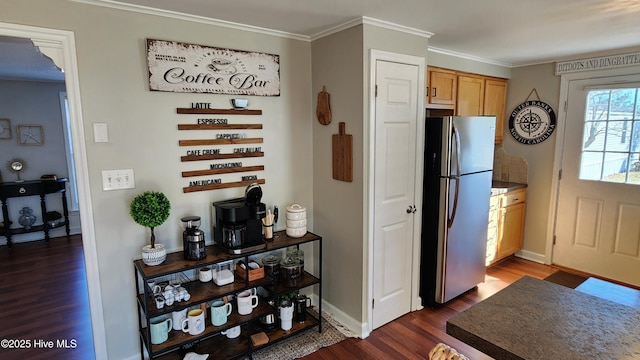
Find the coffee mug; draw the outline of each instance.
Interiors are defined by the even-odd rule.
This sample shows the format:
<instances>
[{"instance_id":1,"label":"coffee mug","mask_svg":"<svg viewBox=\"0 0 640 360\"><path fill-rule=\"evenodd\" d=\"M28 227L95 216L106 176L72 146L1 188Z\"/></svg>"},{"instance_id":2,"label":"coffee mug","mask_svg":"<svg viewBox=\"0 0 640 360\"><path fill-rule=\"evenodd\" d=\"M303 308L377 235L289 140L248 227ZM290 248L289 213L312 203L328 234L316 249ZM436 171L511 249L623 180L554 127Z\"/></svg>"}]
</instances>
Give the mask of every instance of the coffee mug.
<instances>
[{"instance_id":1,"label":"coffee mug","mask_svg":"<svg viewBox=\"0 0 640 360\"><path fill-rule=\"evenodd\" d=\"M292 322L293 318L294 308L293 304L289 302L289 303L282 304L287 306L281 306L279 309L279 313L281 321L281 326L282 330L287 331L291 329L292 327Z\"/></svg>"},{"instance_id":2,"label":"coffee mug","mask_svg":"<svg viewBox=\"0 0 640 360\"><path fill-rule=\"evenodd\" d=\"M232 310L232 303L226 303L223 301L219 300L211 303L211 321L214 326L221 326L227 322L227 317L231 314Z\"/></svg>"},{"instance_id":3,"label":"coffee mug","mask_svg":"<svg viewBox=\"0 0 640 360\"><path fill-rule=\"evenodd\" d=\"M161 309L164 308L165 305L165 301L164 297L160 296L155 296L154 298L155 304L157 309Z\"/></svg>"},{"instance_id":4,"label":"coffee mug","mask_svg":"<svg viewBox=\"0 0 640 360\"><path fill-rule=\"evenodd\" d=\"M205 331L205 324L204 313L202 309L195 309L187 312L187 318L184 318L181 322L181 327L182 331L191 335L197 335Z\"/></svg>"},{"instance_id":5,"label":"coffee mug","mask_svg":"<svg viewBox=\"0 0 640 360\"><path fill-rule=\"evenodd\" d=\"M256 294L255 289L244 291L236 295L238 310L239 315L249 315L258 304L258 297Z\"/></svg>"},{"instance_id":6,"label":"coffee mug","mask_svg":"<svg viewBox=\"0 0 640 360\"><path fill-rule=\"evenodd\" d=\"M171 318L159 317L150 320L150 324L151 344L160 344L168 339L168 333L171 331L173 322Z\"/></svg>"},{"instance_id":7,"label":"coffee mug","mask_svg":"<svg viewBox=\"0 0 640 360\"><path fill-rule=\"evenodd\" d=\"M209 267L203 267L198 270L198 276L200 281L203 282L208 282L213 280L213 273L211 268Z\"/></svg>"},{"instance_id":8,"label":"coffee mug","mask_svg":"<svg viewBox=\"0 0 640 360\"><path fill-rule=\"evenodd\" d=\"M236 326L234 327L233 327L221 332L221 334L225 335L229 338L235 338L239 336L241 332L241 328L240 326Z\"/></svg>"},{"instance_id":9,"label":"coffee mug","mask_svg":"<svg viewBox=\"0 0 640 360\"><path fill-rule=\"evenodd\" d=\"M181 330L181 326L182 322L183 319L187 318L187 315L188 309L185 308L185 309L177 311L173 311L172 314L173 329L176 330Z\"/></svg>"}]
</instances>

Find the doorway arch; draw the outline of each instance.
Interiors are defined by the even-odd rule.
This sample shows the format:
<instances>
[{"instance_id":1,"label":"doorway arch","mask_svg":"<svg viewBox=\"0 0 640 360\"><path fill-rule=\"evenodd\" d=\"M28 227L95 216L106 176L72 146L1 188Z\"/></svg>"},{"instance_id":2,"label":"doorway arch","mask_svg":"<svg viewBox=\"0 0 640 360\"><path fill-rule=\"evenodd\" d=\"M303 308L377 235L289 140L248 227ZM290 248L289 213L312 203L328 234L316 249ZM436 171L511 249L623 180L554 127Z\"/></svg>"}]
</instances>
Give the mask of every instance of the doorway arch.
<instances>
[{"instance_id":1,"label":"doorway arch","mask_svg":"<svg viewBox=\"0 0 640 360\"><path fill-rule=\"evenodd\" d=\"M19 25L0 22L0 35L26 38L30 39L65 72L65 84L68 98L72 140L75 151L73 160L76 166L77 183L80 208L80 214L87 283L93 335L94 349L97 359L107 358L107 351L99 273L94 224L93 220L86 152L80 96L74 34L70 31Z\"/></svg>"}]
</instances>

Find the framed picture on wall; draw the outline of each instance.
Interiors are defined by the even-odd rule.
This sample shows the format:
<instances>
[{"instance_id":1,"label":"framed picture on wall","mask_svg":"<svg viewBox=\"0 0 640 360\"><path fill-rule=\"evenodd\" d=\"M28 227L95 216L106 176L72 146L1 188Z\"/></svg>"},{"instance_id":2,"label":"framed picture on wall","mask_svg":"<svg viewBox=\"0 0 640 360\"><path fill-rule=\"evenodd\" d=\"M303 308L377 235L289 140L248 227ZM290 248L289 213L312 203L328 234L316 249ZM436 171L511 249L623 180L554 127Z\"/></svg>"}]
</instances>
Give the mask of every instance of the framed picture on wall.
<instances>
[{"instance_id":1,"label":"framed picture on wall","mask_svg":"<svg viewBox=\"0 0 640 360\"><path fill-rule=\"evenodd\" d=\"M17 125L17 132L18 144L23 145L44 145L44 136L43 129L42 125L26 124L28 125Z\"/></svg>"},{"instance_id":2,"label":"framed picture on wall","mask_svg":"<svg viewBox=\"0 0 640 360\"><path fill-rule=\"evenodd\" d=\"M12 139L11 123L9 119L3 118L4 119L0 119L0 140Z\"/></svg>"}]
</instances>

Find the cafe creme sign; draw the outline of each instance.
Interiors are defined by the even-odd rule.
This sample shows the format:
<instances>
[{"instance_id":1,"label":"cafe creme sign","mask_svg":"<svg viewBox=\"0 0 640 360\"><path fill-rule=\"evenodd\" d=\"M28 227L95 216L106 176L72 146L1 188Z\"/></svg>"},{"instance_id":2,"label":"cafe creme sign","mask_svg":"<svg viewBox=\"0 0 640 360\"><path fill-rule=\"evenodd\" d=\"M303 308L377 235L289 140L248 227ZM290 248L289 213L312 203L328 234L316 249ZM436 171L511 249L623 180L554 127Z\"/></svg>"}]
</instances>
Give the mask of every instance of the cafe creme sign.
<instances>
[{"instance_id":1,"label":"cafe creme sign","mask_svg":"<svg viewBox=\"0 0 640 360\"><path fill-rule=\"evenodd\" d=\"M211 47L170 41L147 39L147 60L149 72L149 81L150 89L156 91L191 93L202 93L267 96L280 96L280 70L279 55Z\"/></svg>"}]
</instances>

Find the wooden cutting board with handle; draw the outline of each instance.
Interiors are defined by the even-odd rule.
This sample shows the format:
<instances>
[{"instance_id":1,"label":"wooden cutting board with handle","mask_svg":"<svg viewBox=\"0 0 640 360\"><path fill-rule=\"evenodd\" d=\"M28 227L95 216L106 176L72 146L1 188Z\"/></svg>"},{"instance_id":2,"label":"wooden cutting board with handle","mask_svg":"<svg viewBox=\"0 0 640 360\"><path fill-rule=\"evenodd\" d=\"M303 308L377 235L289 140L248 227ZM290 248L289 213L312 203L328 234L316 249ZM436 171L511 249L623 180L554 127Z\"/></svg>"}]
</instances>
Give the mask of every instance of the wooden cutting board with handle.
<instances>
[{"instance_id":1,"label":"wooden cutting board with handle","mask_svg":"<svg viewBox=\"0 0 640 360\"><path fill-rule=\"evenodd\" d=\"M345 122L339 122L339 133L332 135L332 157L333 179L349 182L353 182L353 161L352 157L353 151L353 140L352 135L347 135L345 132Z\"/></svg>"}]
</instances>

